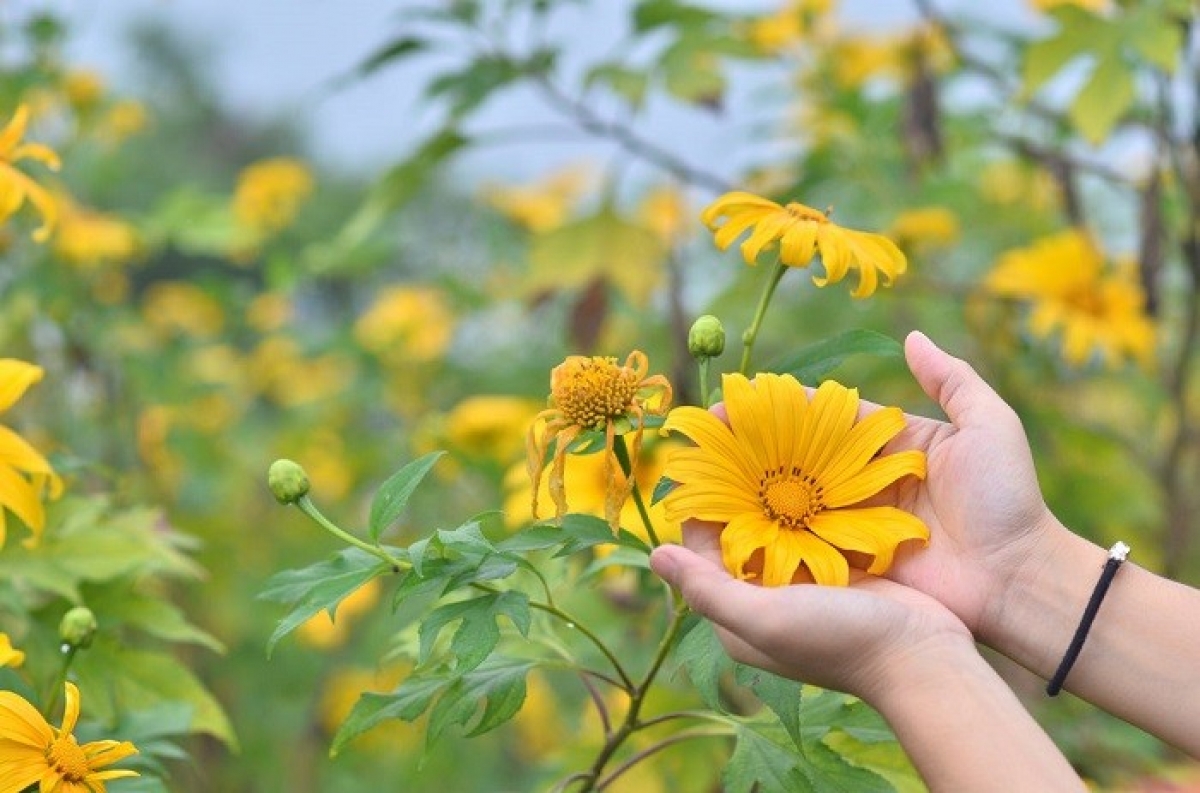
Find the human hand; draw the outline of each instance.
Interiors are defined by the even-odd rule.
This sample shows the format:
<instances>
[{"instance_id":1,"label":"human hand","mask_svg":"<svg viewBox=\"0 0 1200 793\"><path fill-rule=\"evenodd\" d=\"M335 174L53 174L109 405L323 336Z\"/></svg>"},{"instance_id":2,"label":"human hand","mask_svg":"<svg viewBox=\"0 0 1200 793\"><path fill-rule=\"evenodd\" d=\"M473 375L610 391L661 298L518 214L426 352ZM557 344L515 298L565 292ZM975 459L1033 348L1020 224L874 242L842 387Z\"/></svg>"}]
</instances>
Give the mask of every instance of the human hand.
<instances>
[{"instance_id":1,"label":"human hand","mask_svg":"<svg viewBox=\"0 0 1200 793\"><path fill-rule=\"evenodd\" d=\"M925 654L944 659L948 650L975 652L970 632L948 609L926 595L892 581L865 574L854 576L849 587L804 586L764 587L733 578L722 566L719 536L716 525L687 520L683 526L684 547L669 545L657 547L651 557L652 569L679 591L692 609L713 622L723 646L734 660L816 685L848 692L878 706L878 700L924 664L920 660Z\"/></svg>"}]
</instances>

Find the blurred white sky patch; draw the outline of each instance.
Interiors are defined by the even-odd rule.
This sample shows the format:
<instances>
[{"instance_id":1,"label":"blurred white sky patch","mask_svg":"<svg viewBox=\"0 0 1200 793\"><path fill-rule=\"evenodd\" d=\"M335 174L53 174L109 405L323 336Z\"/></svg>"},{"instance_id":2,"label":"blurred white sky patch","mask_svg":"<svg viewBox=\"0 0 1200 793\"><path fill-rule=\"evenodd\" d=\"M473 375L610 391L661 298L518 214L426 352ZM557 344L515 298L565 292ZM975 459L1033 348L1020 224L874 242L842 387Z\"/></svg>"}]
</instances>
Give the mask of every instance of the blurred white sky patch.
<instances>
[{"instance_id":1,"label":"blurred white sky patch","mask_svg":"<svg viewBox=\"0 0 1200 793\"><path fill-rule=\"evenodd\" d=\"M332 82L404 29L404 11L424 4L413 0L21 0L8 8L53 8L71 25L69 57L79 66L98 69L119 86L135 86L141 65L125 34L136 20L154 19L211 47L211 61L205 65L227 102L253 119L290 116L305 128L315 156L333 165L367 173L397 161L440 124L440 110L421 100L421 88L438 67L455 62L443 56L419 58L335 88ZM747 136L760 137L772 120L763 111L780 105L763 99L763 93L786 86L784 69L739 67L728 103L717 113L666 101L653 102L633 121L639 133L720 175L742 172L747 163L727 161L729 151L745 151ZM483 147L461 158L455 173L466 179L525 179L563 162L619 156L611 147L590 142L566 143L550 138L544 141ZM610 51L624 32L631 0L604 0L565 9L558 15L552 36L569 43L566 68L588 63ZM530 92L516 89L483 110L471 127L480 131L563 123L561 118ZM873 30L890 29L917 16L911 0L845 0L839 5L846 24ZM773 9L775 3L725 0L709 4L750 12ZM937 6L948 10L976 6L967 0L942 0ZM1019 13L1024 3L1002 4Z\"/></svg>"}]
</instances>

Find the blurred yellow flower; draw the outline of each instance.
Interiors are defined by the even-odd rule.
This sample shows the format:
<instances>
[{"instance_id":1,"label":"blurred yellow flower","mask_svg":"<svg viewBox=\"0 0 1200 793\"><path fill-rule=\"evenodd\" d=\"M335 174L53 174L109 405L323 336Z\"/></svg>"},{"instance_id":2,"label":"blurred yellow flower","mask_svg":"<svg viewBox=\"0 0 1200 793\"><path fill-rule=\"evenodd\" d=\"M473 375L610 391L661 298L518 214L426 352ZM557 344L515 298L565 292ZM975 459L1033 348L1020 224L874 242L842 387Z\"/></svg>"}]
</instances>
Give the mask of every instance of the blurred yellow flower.
<instances>
[{"instance_id":1,"label":"blurred yellow flower","mask_svg":"<svg viewBox=\"0 0 1200 793\"><path fill-rule=\"evenodd\" d=\"M392 691L410 671L407 667L394 663L373 669L351 668L337 668L325 682L318 706L319 724L328 735L334 735L359 699L366 692L383 693ZM356 744L394 752L405 747L404 738L416 736L414 728L398 719L389 719L356 740Z\"/></svg>"},{"instance_id":2,"label":"blurred yellow flower","mask_svg":"<svg viewBox=\"0 0 1200 793\"><path fill-rule=\"evenodd\" d=\"M1035 10L1043 12L1049 11L1062 6L1073 6L1099 14L1109 11L1113 6L1111 0L1028 0L1029 6Z\"/></svg>"},{"instance_id":3,"label":"blurred yellow flower","mask_svg":"<svg viewBox=\"0 0 1200 793\"><path fill-rule=\"evenodd\" d=\"M1093 239L1085 231L1074 229L1035 241L1030 247L1011 250L1001 256L984 282L984 288L993 295L1028 301L1031 305L1030 330L1036 337L1045 339L1062 330L1062 356L1071 366L1081 366L1095 355L1112 368L1119 367L1132 357L1146 366L1153 360L1156 341L1154 324L1145 312L1145 296L1133 265L1115 267L1106 272L1102 255Z\"/></svg>"},{"instance_id":4,"label":"blurred yellow flower","mask_svg":"<svg viewBox=\"0 0 1200 793\"><path fill-rule=\"evenodd\" d=\"M775 54L801 43L805 35L811 28L815 19L828 13L833 5L832 0L788 0L776 12L752 19L746 29L746 38L758 51L767 54Z\"/></svg>"},{"instance_id":5,"label":"blurred yellow flower","mask_svg":"<svg viewBox=\"0 0 1200 793\"><path fill-rule=\"evenodd\" d=\"M592 181L590 171L585 167L573 166L555 171L539 181L527 186L488 186L483 191L484 200L503 215L517 224L531 231L544 232L563 225Z\"/></svg>"},{"instance_id":6,"label":"blurred yellow flower","mask_svg":"<svg viewBox=\"0 0 1200 793\"><path fill-rule=\"evenodd\" d=\"M181 281L159 281L148 287L143 297L141 311L143 318L149 327L162 337L168 337L177 333L197 338L211 338L222 330L225 320L224 310L219 302L201 287Z\"/></svg>"},{"instance_id":7,"label":"blurred yellow flower","mask_svg":"<svg viewBox=\"0 0 1200 793\"><path fill-rule=\"evenodd\" d=\"M852 268L859 272L858 284L851 294L858 299L874 294L881 272L886 286L907 270L907 259L894 242L883 235L844 228L832 222L828 214L794 202L782 205L747 192L730 192L720 197L705 209L700 218L714 233L714 243L723 251L747 230L754 230L740 246L745 262L753 265L762 251L778 243L780 261L789 267L806 268L818 253L826 272L824 277L813 275L813 281L819 287L842 280Z\"/></svg>"},{"instance_id":8,"label":"blurred yellow flower","mask_svg":"<svg viewBox=\"0 0 1200 793\"><path fill-rule=\"evenodd\" d=\"M546 758L562 748L564 735L567 727L559 711L557 693L539 670L532 670L526 679L526 699L513 719L513 725L519 737L515 744L519 755L527 761L536 761Z\"/></svg>"},{"instance_id":9,"label":"blurred yellow flower","mask_svg":"<svg viewBox=\"0 0 1200 793\"><path fill-rule=\"evenodd\" d=\"M25 659L25 653L13 648L10 637L6 633L0 632L0 668L5 667L17 668L23 664Z\"/></svg>"},{"instance_id":10,"label":"blurred yellow flower","mask_svg":"<svg viewBox=\"0 0 1200 793\"><path fill-rule=\"evenodd\" d=\"M928 541L929 531L920 519L896 507L860 505L906 475L925 478L925 454L915 449L882 456L878 452L906 426L903 412L897 407L881 408L857 422L858 392L826 379L810 398L801 384L791 375L760 374L752 381L739 374L726 374L722 381L728 425L708 410L687 406L676 408L669 415L663 429L680 431L697 445L674 450L667 460L665 477L680 484L663 498L669 520L695 519L720 523L720 541L725 567L738 578L759 577L765 586L787 586L803 565L817 584L847 586L850 566L843 550L873 556L867 572L878 575L889 569L898 543L914 539ZM761 561L761 572L746 569Z\"/></svg>"},{"instance_id":11,"label":"blurred yellow flower","mask_svg":"<svg viewBox=\"0 0 1200 793\"><path fill-rule=\"evenodd\" d=\"M354 365L351 360L337 353L327 353L315 356L306 356L300 345L295 339L282 335L275 335L265 339L251 352L249 366L254 385L263 394L280 405L291 406L313 403L340 393L353 378Z\"/></svg>"},{"instance_id":12,"label":"blurred yellow flower","mask_svg":"<svg viewBox=\"0 0 1200 793\"><path fill-rule=\"evenodd\" d=\"M539 411L539 403L529 398L501 395L473 395L462 400L447 413L444 420L444 433L446 442L452 450L471 457L492 459L500 463L508 463L517 457L524 446L525 430Z\"/></svg>"},{"instance_id":13,"label":"blurred yellow flower","mask_svg":"<svg viewBox=\"0 0 1200 793\"><path fill-rule=\"evenodd\" d=\"M55 253L66 262L86 269L107 263L120 264L126 262L138 255L140 247L137 233L131 225L116 215L104 213L81 206L64 193L56 194L56 201L59 211L58 230L53 243Z\"/></svg>"},{"instance_id":14,"label":"blurred yellow flower","mask_svg":"<svg viewBox=\"0 0 1200 793\"><path fill-rule=\"evenodd\" d=\"M360 615L368 612L378 601L382 586L378 578L372 579L343 599L336 608L336 620L327 610L323 610L301 624L297 629L297 636L300 641L316 649L327 650L342 646L349 636L351 623Z\"/></svg>"},{"instance_id":15,"label":"blurred yellow flower","mask_svg":"<svg viewBox=\"0 0 1200 793\"><path fill-rule=\"evenodd\" d=\"M981 196L989 202L1004 206L1024 206L1035 214L1058 206L1060 190L1053 177L1043 169L1029 167L1011 160L997 160L984 166L979 175L979 187Z\"/></svg>"},{"instance_id":16,"label":"blurred yellow flower","mask_svg":"<svg viewBox=\"0 0 1200 793\"><path fill-rule=\"evenodd\" d=\"M56 172L61 164L56 153L43 144L22 141L25 134L29 115L27 105L21 104L16 110L11 120L0 132L0 223L4 222L19 210L27 199L41 215L42 224L32 235L35 240L42 242L48 239L56 223L58 211L55 201L47 190L15 166L17 162L27 159L39 162Z\"/></svg>"},{"instance_id":17,"label":"blurred yellow flower","mask_svg":"<svg viewBox=\"0 0 1200 793\"><path fill-rule=\"evenodd\" d=\"M0 691L0 792L16 793L35 786L46 793L105 793L107 780L139 776L136 771L124 769L99 770L138 752L135 746L128 741L99 740L80 745L73 734L80 712L80 696L78 688L68 681L65 685L66 705L61 728L53 728L32 704L12 691Z\"/></svg>"},{"instance_id":18,"label":"blurred yellow flower","mask_svg":"<svg viewBox=\"0 0 1200 793\"><path fill-rule=\"evenodd\" d=\"M691 211L686 197L681 190L672 186L665 186L650 190L641 202L638 215L642 223L655 233L668 246L677 243L690 231L689 223L692 219Z\"/></svg>"},{"instance_id":19,"label":"blurred yellow flower","mask_svg":"<svg viewBox=\"0 0 1200 793\"><path fill-rule=\"evenodd\" d=\"M56 499L62 491L62 481L55 473L46 459L19 435L7 427L0 424L0 548L6 539L6 513L11 512L31 530L33 536L24 541L27 546L35 546L45 526L43 495ZM9 409L22 397L28 388L42 378L44 372L40 367L15 359L0 359L0 414Z\"/></svg>"},{"instance_id":20,"label":"blurred yellow flower","mask_svg":"<svg viewBox=\"0 0 1200 793\"><path fill-rule=\"evenodd\" d=\"M926 206L903 211L893 222L885 234L903 248L926 247L946 247L959 239L960 227L958 219L954 212L948 208L940 206Z\"/></svg>"},{"instance_id":21,"label":"blurred yellow flower","mask_svg":"<svg viewBox=\"0 0 1200 793\"><path fill-rule=\"evenodd\" d=\"M86 111L95 107L103 97L105 92L105 86L103 78L96 72L89 70L71 70L63 77L62 84L63 92L71 106L78 111Z\"/></svg>"},{"instance_id":22,"label":"blurred yellow flower","mask_svg":"<svg viewBox=\"0 0 1200 793\"><path fill-rule=\"evenodd\" d=\"M175 423L174 411L170 407L162 405L152 405L145 408L138 416L136 424L136 443L139 456L154 479L169 490L174 491L182 477L183 465L178 456L171 450L169 441L172 428Z\"/></svg>"},{"instance_id":23,"label":"blurred yellow flower","mask_svg":"<svg viewBox=\"0 0 1200 793\"><path fill-rule=\"evenodd\" d=\"M292 320L294 309L292 301L288 295L280 292L265 292L256 296L250 303L245 314L247 325L260 333L269 333L280 329Z\"/></svg>"},{"instance_id":24,"label":"blurred yellow flower","mask_svg":"<svg viewBox=\"0 0 1200 793\"><path fill-rule=\"evenodd\" d=\"M452 315L442 292L432 287L418 286L396 286L381 291L373 304L355 321L354 332L356 340L366 349L393 363L400 364L413 361L428 362L440 357L446 352L452 339L454 324Z\"/></svg>"},{"instance_id":25,"label":"blurred yellow flower","mask_svg":"<svg viewBox=\"0 0 1200 793\"><path fill-rule=\"evenodd\" d=\"M618 528L621 509L630 494L635 479L624 475L614 450L616 436L633 430L633 441L628 451L632 474L636 474L646 415L665 415L672 401L672 387L663 375L647 376L649 365L645 353L634 350L621 365L612 357L570 356L551 372L550 408L539 413L529 428L527 436L527 468L531 485L531 513L538 517L538 495L550 444L554 444L553 460L549 480L549 492L556 505L556 517L562 517L568 510L563 468L570 446L583 432L604 430L605 434L604 462L606 486L605 517L614 530Z\"/></svg>"},{"instance_id":26,"label":"blurred yellow flower","mask_svg":"<svg viewBox=\"0 0 1200 793\"><path fill-rule=\"evenodd\" d=\"M95 132L99 139L110 146L119 145L132 136L143 131L149 125L149 114L142 104L134 100L122 100L113 104L97 123Z\"/></svg>"},{"instance_id":27,"label":"blurred yellow flower","mask_svg":"<svg viewBox=\"0 0 1200 793\"><path fill-rule=\"evenodd\" d=\"M305 199L312 193L314 186L312 174L305 164L293 158L279 157L259 161L244 168L239 175L233 201L234 214L237 221L258 234L267 235L277 233L291 224Z\"/></svg>"},{"instance_id":28,"label":"blurred yellow flower","mask_svg":"<svg viewBox=\"0 0 1200 793\"><path fill-rule=\"evenodd\" d=\"M564 463L564 478L569 484L571 511L605 518L609 487L604 454L597 454L569 455ZM663 475L668 451L678 445L671 440L655 438L644 445L633 478L645 498L648 512L660 542L681 542L680 522L667 519L662 502L650 504L650 497ZM504 512L506 525L515 528L533 522L531 484L524 466L513 466L505 476ZM644 527L640 513L632 499L627 499L621 507L618 522L622 528L649 543L649 537ZM539 501L552 498L547 479L543 478L539 485Z\"/></svg>"}]
</instances>

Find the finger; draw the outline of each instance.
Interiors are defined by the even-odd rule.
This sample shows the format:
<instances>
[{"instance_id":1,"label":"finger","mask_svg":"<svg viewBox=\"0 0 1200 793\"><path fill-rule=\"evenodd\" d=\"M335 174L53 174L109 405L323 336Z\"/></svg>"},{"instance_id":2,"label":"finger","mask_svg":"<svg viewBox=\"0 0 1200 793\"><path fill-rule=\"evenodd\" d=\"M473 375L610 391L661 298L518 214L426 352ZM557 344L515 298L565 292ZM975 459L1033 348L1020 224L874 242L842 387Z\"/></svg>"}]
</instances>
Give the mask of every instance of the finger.
<instances>
[{"instance_id":1,"label":"finger","mask_svg":"<svg viewBox=\"0 0 1200 793\"><path fill-rule=\"evenodd\" d=\"M961 429L973 425L983 426L993 422L997 410L1006 413L1011 410L1000 396L979 376L970 364L943 351L920 331L912 331L905 340L905 353L909 368L927 395L937 401L953 424Z\"/></svg>"},{"instance_id":2,"label":"finger","mask_svg":"<svg viewBox=\"0 0 1200 793\"><path fill-rule=\"evenodd\" d=\"M683 522L682 529L683 545L697 554L718 564L722 564L722 553L720 539L720 534L724 525L719 523L689 519Z\"/></svg>"},{"instance_id":3,"label":"finger","mask_svg":"<svg viewBox=\"0 0 1200 793\"><path fill-rule=\"evenodd\" d=\"M673 587L678 589L692 610L740 636L746 636L746 623L754 620L757 615L769 613L768 601L771 597L770 591L734 579L719 563L679 546L662 545L655 549L650 558L651 569Z\"/></svg>"}]
</instances>

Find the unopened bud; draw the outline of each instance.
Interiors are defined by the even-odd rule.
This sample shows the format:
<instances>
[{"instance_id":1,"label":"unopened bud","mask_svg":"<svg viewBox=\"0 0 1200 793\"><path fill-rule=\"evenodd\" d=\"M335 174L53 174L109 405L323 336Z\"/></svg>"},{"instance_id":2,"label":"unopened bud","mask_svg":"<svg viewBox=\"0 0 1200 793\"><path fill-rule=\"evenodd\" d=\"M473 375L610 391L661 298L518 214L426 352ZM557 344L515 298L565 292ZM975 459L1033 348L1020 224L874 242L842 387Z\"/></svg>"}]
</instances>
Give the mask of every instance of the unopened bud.
<instances>
[{"instance_id":1,"label":"unopened bud","mask_svg":"<svg viewBox=\"0 0 1200 793\"><path fill-rule=\"evenodd\" d=\"M309 493L310 484L307 474L299 464L287 459L278 459L270 467L268 473L268 484L271 491L278 502L282 504L293 504Z\"/></svg>"},{"instance_id":2,"label":"unopened bud","mask_svg":"<svg viewBox=\"0 0 1200 793\"><path fill-rule=\"evenodd\" d=\"M713 315L701 315L692 325L688 335L688 349L693 358L700 359L712 358L721 355L725 347L726 333L721 321Z\"/></svg>"},{"instance_id":3,"label":"unopened bud","mask_svg":"<svg viewBox=\"0 0 1200 793\"><path fill-rule=\"evenodd\" d=\"M85 607L75 607L66 612L60 621L59 630L59 637L65 644L73 648L84 649L90 646L98 627L97 621L92 611Z\"/></svg>"}]
</instances>

